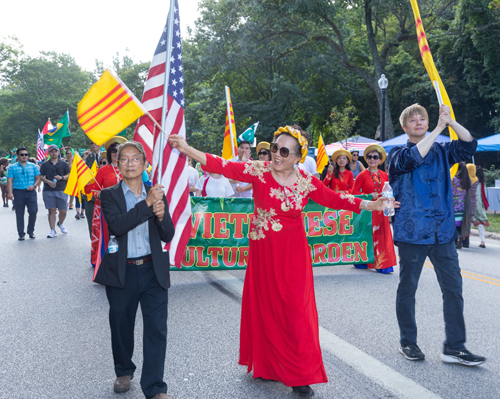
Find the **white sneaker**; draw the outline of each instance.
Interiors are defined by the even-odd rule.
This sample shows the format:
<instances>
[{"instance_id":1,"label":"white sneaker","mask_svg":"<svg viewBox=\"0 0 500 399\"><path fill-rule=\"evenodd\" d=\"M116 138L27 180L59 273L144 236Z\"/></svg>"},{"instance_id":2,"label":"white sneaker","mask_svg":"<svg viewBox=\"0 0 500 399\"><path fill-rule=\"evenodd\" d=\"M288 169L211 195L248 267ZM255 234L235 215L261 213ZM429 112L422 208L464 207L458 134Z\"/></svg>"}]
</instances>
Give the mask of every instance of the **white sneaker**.
<instances>
[{"instance_id":1,"label":"white sneaker","mask_svg":"<svg viewBox=\"0 0 500 399\"><path fill-rule=\"evenodd\" d=\"M47 238L53 238L57 236L57 234L55 230L51 230L49 234L48 233Z\"/></svg>"},{"instance_id":2,"label":"white sneaker","mask_svg":"<svg viewBox=\"0 0 500 399\"><path fill-rule=\"evenodd\" d=\"M57 222L57 225L60 229L63 234L67 234L68 232L64 225L59 222Z\"/></svg>"}]
</instances>

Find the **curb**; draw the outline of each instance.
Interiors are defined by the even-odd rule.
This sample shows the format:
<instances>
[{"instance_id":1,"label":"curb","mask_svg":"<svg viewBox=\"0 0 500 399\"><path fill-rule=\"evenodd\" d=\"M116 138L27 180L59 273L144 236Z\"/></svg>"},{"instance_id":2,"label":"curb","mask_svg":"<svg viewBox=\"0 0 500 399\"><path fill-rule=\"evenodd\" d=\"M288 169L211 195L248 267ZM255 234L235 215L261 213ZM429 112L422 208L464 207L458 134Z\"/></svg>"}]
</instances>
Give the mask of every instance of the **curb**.
<instances>
[{"instance_id":1,"label":"curb","mask_svg":"<svg viewBox=\"0 0 500 399\"><path fill-rule=\"evenodd\" d=\"M486 230L485 234L485 238L495 239L496 240L500 240L500 234L496 233L488 232ZM478 236L479 236L479 233L477 229L472 229L471 227L471 235Z\"/></svg>"}]
</instances>

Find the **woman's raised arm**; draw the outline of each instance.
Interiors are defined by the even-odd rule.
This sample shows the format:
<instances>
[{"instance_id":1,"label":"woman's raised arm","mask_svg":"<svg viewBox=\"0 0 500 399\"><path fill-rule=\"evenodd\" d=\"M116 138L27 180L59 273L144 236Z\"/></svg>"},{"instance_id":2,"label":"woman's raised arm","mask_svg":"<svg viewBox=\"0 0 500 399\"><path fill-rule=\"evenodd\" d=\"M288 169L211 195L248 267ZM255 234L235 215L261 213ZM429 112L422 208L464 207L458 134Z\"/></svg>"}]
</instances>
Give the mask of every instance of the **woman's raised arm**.
<instances>
[{"instance_id":1,"label":"woman's raised arm","mask_svg":"<svg viewBox=\"0 0 500 399\"><path fill-rule=\"evenodd\" d=\"M195 160L201 164L201 165L205 166L207 162L206 154L188 145L184 138L179 135L171 134L168 138L169 143L175 148L176 148L183 154Z\"/></svg>"}]
</instances>

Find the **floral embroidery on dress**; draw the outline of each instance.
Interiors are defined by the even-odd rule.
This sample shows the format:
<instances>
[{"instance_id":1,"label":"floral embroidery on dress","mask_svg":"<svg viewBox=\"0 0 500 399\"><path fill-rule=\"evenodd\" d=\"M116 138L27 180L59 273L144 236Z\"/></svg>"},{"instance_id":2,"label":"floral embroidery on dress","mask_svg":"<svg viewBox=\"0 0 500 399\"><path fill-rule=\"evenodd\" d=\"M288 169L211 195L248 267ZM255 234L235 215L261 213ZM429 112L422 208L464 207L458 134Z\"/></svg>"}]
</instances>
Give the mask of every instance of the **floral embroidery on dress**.
<instances>
[{"instance_id":1,"label":"floral embroidery on dress","mask_svg":"<svg viewBox=\"0 0 500 399\"><path fill-rule=\"evenodd\" d=\"M229 161L223 158L216 155L210 154L213 158L218 159L222 162L222 166L225 167L227 166L225 165L227 165Z\"/></svg>"},{"instance_id":2,"label":"floral embroidery on dress","mask_svg":"<svg viewBox=\"0 0 500 399\"><path fill-rule=\"evenodd\" d=\"M351 204L355 204L355 197L353 195L342 193L340 193L340 197L343 199L347 199Z\"/></svg>"},{"instance_id":3,"label":"floral embroidery on dress","mask_svg":"<svg viewBox=\"0 0 500 399\"><path fill-rule=\"evenodd\" d=\"M254 217L252 223L252 231L248 234L251 240L258 240L266 237L264 231L268 231L271 224L272 230L277 232L282 230L283 226L278 219L273 219L274 216L276 216L276 211L272 208L268 211L260 208L256 208L257 213Z\"/></svg>"},{"instance_id":4,"label":"floral embroidery on dress","mask_svg":"<svg viewBox=\"0 0 500 399\"><path fill-rule=\"evenodd\" d=\"M312 176L308 175L304 176L299 172L298 180L295 184L289 187L282 187L279 189L271 188L270 196L282 201L281 208L285 213L291 209L302 210L303 206L303 200L307 197L310 192L316 190L316 186L312 182Z\"/></svg>"},{"instance_id":5,"label":"floral embroidery on dress","mask_svg":"<svg viewBox=\"0 0 500 399\"><path fill-rule=\"evenodd\" d=\"M245 169L243 173L248 174L252 176L257 176L262 183L266 183L265 178L264 180L263 175L265 172L269 172L271 171L271 167L270 163L266 163L262 161L247 161L249 162L245 162Z\"/></svg>"}]
</instances>

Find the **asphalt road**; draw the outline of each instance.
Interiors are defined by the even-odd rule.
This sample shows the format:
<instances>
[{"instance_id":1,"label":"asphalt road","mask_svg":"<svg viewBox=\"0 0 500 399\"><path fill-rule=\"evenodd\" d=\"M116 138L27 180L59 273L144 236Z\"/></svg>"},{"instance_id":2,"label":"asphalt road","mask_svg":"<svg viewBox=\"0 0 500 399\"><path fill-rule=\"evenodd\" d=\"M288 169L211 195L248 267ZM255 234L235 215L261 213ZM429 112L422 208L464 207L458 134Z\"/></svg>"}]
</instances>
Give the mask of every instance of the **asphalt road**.
<instances>
[{"instance_id":1,"label":"asphalt road","mask_svg":"<svg viewBox=\"0 0 500 399\"><path fill-rule=\"evenodd\" d=\"M398 331L394 307L398 273L383 275L367 270L357 270L350 266L315 268L315 284L322 350L329 383L314 386L317 398L410 398L414 399L427 398L500 398L500 353L498 305L500 297L500 241L487 240L487 249L478 248L478 237L472 237L471 248L459 251L464 280L465 311L469 350L489 358L484 365L474 368L441 363L440 354L444 333L441 296L434 272L429 263L424 268L417 297L417 318L419 329L419 345L426 355L424 362L409 362L398 351ZM108 306L103 287L91 282L92 270L89 263L89 242L86 220L75 220L72 210L65 225L70 233L52 239L45 238L49 231L46 213L40 197L35 240L17 241L14 212L6 208L0 208L0 249L2 256L0 267L0 398L91 398L128 399L143 398L137 375L128 394L114 394L112 387L114 379L107 314ZM256 381L237 362L241 291L244 271L227 272L173 272L169 307L167 360L165 374L169 393L177 399L213 398L295 398L290 389L279 383ZM136 333L137 343L135 357L139 372L142 365L142 326L139 312Z\"/></svg>"}]
</instances>

